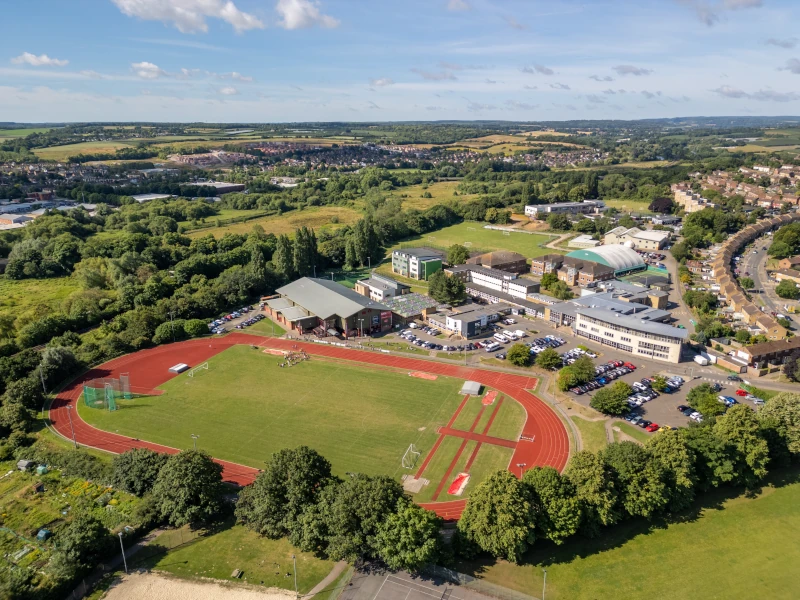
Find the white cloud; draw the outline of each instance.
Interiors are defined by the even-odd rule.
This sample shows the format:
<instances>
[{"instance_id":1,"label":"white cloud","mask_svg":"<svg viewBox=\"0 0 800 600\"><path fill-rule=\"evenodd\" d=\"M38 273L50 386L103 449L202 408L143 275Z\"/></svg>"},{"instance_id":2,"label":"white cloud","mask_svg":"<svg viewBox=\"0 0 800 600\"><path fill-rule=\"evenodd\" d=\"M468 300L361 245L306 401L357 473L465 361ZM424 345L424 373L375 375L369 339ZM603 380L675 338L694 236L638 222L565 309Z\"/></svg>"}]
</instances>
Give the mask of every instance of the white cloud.
<instances>
[{"instance_id":1,"label":"white cloud","mask_svg":"<svg viewBox=\"0 0 800 600\"><path fill-rule=\"evenodd\" d=\"M769 38L766 42L766 44L786 49L791 49L796 47L798 42L797 38L780 39L776 38Z\"/></svg>"},{"instance_id":2,"label":"white cloud","mask_svg":"<svg viewBox=\"0 0 800 600\"><path fill-rule=\"evenodd\" d=\"M372 86L381 87L389 86L395 83L391 78L374 78L369 80Z\"/></svg>"},{"instance_id":3,"label":"white cloud","mask_svg":"<svg viewBox=\"0 0 800 600\"><path fill-rule=\"evenodd\" d=\"M619 65L611 68L621 76L629 75L638 76L645 76L651 74L653 71L650 69L643 68L624 64L626 65Z\"/></svg>"},{"instance_id":4,"label":"white cloud","mask_svg":"<svg viewBox=\"0 0 800 600\"><path fill-rule=\"evenodd\" d=\"M570 90L570 86L566 84L560 83L552 83L548 85L553 89L562 90Z\"/></svg>"},{"instance_id":5,"label":"white cloud","mask_svg":"<svg viewBox=\"0 0 800 600\"><path fill-rule=\"evenodd\" d=\"M79 72L79 73L84 76L94 79L103 79L106 77L103 75L93 70L83 70Z\"/></svg>"},{"instance_id":6,"label":"white cloud","mask_svg":"<svg viewBox=\"0 0 800 600\"><path fill-rule=\"evenodd\" d=\"M487 77L484 81L484 83L489 84L496 84L497 82L496 80L492 80L488 78Z\"/></svg>"},{"instance_id":7,"label":"white cloud","mask_svg":"<svg viewBox=\"0 0 800 600\"><path fill-rule=\"evenodd\" d=\"M208 32L208 27L206 19L213 18L219 19L231 25L235 31L240 33L252 29L264 29L264 23L253 15L239 10L232 0L111 0L115 5L127 16L170 23L183 33Z\"/></svg>"},{"instance_id":8,"label":"white cloud","mask_svg":"<svg viewBox=\"0 0 800 600\"><path fill-rule=\"evenodd\" d=\"M67 60L63 60L52 58L45 54L39 55L38 56L28 52L24 52L19 56L11 59L11 62L15 64L27 64L33 66L65 66L70 62Z\"/></svg>"},{"instance_id":9,"label":"white cloud","mask_svg":"<svg viewBox=\"0 0 800 600\"><path fill-rule=\"evenodd\" d=\"M518 30L524 30L528 29L528 25L521 23L511 16L507 16L505 19L506 23L512 28Z\"/></svg>"},{"instance_id":10,"label":"white cloud","mask_svg":"<svg viewBox=\"0 0 800 600\"><path fill-rule=\"evenodd\" d=\"M794 74L800 74L800 59L796 58L792 58L787 61L786 66L780 70L785 70L789 71Z\"/></svg>"},{"instance_id":11,"label":"white cloud","mask_svg":"<svg viewBox=\"0 0 800 600\"><path fill-rule=\"evenodd\" d=\"M707 25L711 26L718 22L722 17L723 13L740 9L757 8L763 6L763 0L719 0L715 1L707 0L675 0L679 3L687 6L693 9L700 20Z\"/></svg>"},{"instance_id":12,"label":"white cloud","mask_svg":"<svg viewBox=\"0 0 800 600\"><path fill-rule=\"evenodd\" d=\"M157 79L166 76L166 72L156 65L152 63L144 61L145 62L133 63L131 64L131 68L136 74L138 76L144 79Z\"/></svg>"},{"instance_id":13,"label":"white cloud","mask_svg":"<svg viewBox=\"0 0 800 600\"><path fill-rule=\"evenodd\" d=\"M219 78L222 79L230 79L242 82L248 83L253 81L253 77L244 75L238 72L234 71L233 72L220 75Z\"/></svg>"},{"instance_id":14,"label":"white cloud","mask_svg":"<svg viewBox=\"0 0 800 600\"><path fill-rule=\"evenodd\" d=\"M505 103L507 107L511 110L533 110L538 108L539 104L533 104L511 100L507 100Z\"/></svg>"},{"instance_id":15,"label":"white cloud","mask_svg":"<svg viewBox=\"0 0 800 600\"><path fill-rule=\"evenodd\" d=\"M760 90L748 96L754 100L763 101L786 102L792 102L800 100L800 94L793 92L780 92L772 90Z\"/></svg>"},{"instance_id":16,"label":"white cloud","mask_svg":"<svg viewBox=\"0 0 800 600\"><path fill-rule=\"evenodd\" d=\"M446 71L440 72L431 72L415 68L414 67L411 71L420 75L423 79L431 81L435 81L456 80L457 78L451 73Z\"/></svg>"},{"instance_id":17,"label":"white cloud","mask_svg":"<svg viewBox=\"0 0 800 600\"><path fill-rule=\"evenodd\" d=\"M736 99L749 97L747 93L740 89L725 85L720 87L713 90L712 91L717 94L724 97L729 98L734 98Z\"/></svg>"},{"instance_id":18,"label":"white cloud","mask_svg":"<svg viewBox=\"0 0 800 600\"><path fill-rule=\"evenodd\" d=\"M228 96L236 95L240 94L236 87L231 86L227 86L222 88L218 90L220 94Z\"/></svg>"},{"instance_id":19,"label":"white cloud","mask_svg":"<svg viewBox=\"0 0 800 600\"><path fill-rule=\"evenodd\" d=\"M591 75L589 78L599 82L607 82L614 81L614 80L611 76L605 75L607 76Z\"/></svg>"},{"instance_id":20,"label":"white cloud","mask_svg":"<svg viewBox=\"0 0 800 600\"><path fill-rule=\"evenodd\" d=\"M480 112L488 110L493 110L497 109L497 106L492 104L479 103L470 101L465 98L468 102L467 106L467 110L471 112Z\"/></svg>"},{"instance_id":21,"label":"white cloud","mask_svg":"<svg viewBox=\"0 0 800 600\"><path fill-rule=\"evenodd\" d=\"M448 0L447 9L451 11L467 11L472 9L471 4L466 0Z\"/></svg>"},{"instance_id":22,"label":"white cloud","mask_svg":"<svg viewBox=\"0 0 800 600\"><path fill-rule=\"evenodd\" d=\"M536 64L532 66L526 66L521 69L522 72L532 74L536 74L553 75L555 71L545 66L540 64Z\"/></svg>"},{"instance_id":23,"label":"white cloud","mask_svg":"<svg viewBox=\"0 0 800 600\"><path fill-rule=\"evenodd\" d=\"M339 20L320 12L320 2L312 0L278 0L276 10L281 18L278 23L282 28L290 30L308 28L317 25L327 28L334 28L341 24Z\"/></svg>"}]
</instances>

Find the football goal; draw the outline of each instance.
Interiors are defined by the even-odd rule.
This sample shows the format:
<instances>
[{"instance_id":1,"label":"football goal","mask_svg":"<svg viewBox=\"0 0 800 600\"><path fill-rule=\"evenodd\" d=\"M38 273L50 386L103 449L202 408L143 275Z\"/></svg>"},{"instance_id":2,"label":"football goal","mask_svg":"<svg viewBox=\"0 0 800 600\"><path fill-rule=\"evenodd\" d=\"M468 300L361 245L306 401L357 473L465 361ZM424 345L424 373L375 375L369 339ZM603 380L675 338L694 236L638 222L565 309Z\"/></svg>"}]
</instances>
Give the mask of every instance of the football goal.
<instances>
[{"instance_id":1,"label":"football goal","mask_svg":"<svg viewBox=\"0 0 800 600\"><path fill-rule=\"evenodd\" d=\"M196 372L203 370L208 370L209 366L208 362L204 363L191 369L188 373L188 377L192 378L194 377Z\"/></svg>"},{"instance_id":2,"label":"football goal","mask_svg":"<svg viewBox=\"0 0 800 600\"><path fill-rule=\"evenodd\" d=\"M417 461L421 454L416 448L412 442L409 446L402 458L402 468L407 469L412 469L416 466Z\"/></svg>"}]
</instances>

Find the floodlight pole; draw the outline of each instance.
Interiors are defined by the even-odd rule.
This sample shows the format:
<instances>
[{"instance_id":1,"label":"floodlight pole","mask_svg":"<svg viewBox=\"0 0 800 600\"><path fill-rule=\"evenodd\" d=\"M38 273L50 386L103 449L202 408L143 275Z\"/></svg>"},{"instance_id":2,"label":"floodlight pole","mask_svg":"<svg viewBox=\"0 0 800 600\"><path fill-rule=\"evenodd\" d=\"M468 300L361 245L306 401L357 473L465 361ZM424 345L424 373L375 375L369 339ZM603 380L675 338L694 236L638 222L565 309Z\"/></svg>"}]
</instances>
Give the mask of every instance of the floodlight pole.
<instances>
[{"instance_id":1,"label":"floodlight pole","mask_svg":"<svg viewBox=\"0 0 800 600\"><path fill-rule=\"evenodd\" d=\"M299 595L297 585L297 574L296 559L296 555L292 554L293 564L294 578L295 590L296 598L299 598Z\"/></svg>"},{"instance_id":2,"label":"floodlight pole","mask_svg":"<svg viewBox=\"0 0 800 600\"><path fill-rule=\"evenodd\" d=\"M123 533L119 531L119 537L122 555L124 566L125 573L128 574L127 562L126 559L124 547L123 542Z\"/></svg>"},{"instance_id":3,"label":"floodlight pole","mask_svg":"<svg viewBox=\"0 0 800 600\"><path fill-rule=\"evenodd\" d=\"M71 430L73 442L75 449L77 449L78 448L76 440L75 435L73 424L71 417L71 413L72 407L70 404L67 404L67 412Z\"/></svg>"},{"instance_id":4,"label":"floodlight pole","mask_svg":"<svg viewBox=\"0 0 800 600\"><path fill-rule=\"evenodd\" d=\"M546 584L546 580L547 570L543 568L543 587L542 600L545 600Z\"/></svg>"},{"instance_id":5,"label":"floodlight pole","mask_svg":"<svg viewBox=\"0 0 800 600\"><path fill-rule=\"evenodd\" d=\"M528 464L526 463L517 463L516 465L520 470L520 478L522 478L523 474L523 468Z\"/></svg>"},{"instance_id":6,"label":"floodlight pole","mask_svg":"<svg viewBox=\"0 0 800 600\"><path fill-rule=\"evenodd\" d=\"M197 450L197 446L196 441L200 436L196 434L191 434L191 438L193 439L194 450L196 451Z\"/></svg>"}]
</instances>

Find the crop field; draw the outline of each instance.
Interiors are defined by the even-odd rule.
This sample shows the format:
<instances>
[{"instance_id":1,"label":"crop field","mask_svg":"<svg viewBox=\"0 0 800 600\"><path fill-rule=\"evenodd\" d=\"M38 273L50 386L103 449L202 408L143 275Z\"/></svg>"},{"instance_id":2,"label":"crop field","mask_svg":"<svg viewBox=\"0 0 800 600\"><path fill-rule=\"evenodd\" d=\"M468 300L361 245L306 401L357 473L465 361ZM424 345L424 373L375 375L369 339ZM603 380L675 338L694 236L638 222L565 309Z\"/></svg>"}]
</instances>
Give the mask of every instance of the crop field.
<instances>
[{"instance_id":1,"label":"crop field","mask_svg":"<svg viewBox=\"0 0 800 600\"><path fill-rule=\"evenodd\" d=\"M451 226L402 241L405 247L409 247L413 244L424 245L431 245L442 248L446 248L454 244L469 244L474 248L486 251L503 250L518 252L529 258L546 254L553 251L539 246L550 241L552 237L548 235L512 232L507 235L502 231L485 229L482 223L470 222L465 222Z\"/></svg>"},{"instance_id":2,"label":"crop field","mask_svg":"<svg viewBox=\"0 0 800 600\"><path fill-rule=\"evenodd\" d=\"M795 468L774 473L759 491L748 497L743 490L722 489L711 492L685 513L670 520L651 523L638 518L607 529L594 539L575 537L558 546L539 540L519 565L501 561L482 560L457 564L457 570L480 577L487 581L537 596L543 585L542 569L547 568L547 600L593 600L599 598L649 599L663 591L671 598L679 600L701 598L747 598L754 597L789 600L798 596L796 569L800 554L797 538L800 533L800 472Z\"/></svg>"},{"instance_id":3,"label":"crop field","mask_svg":"<svg viewBox=\"0 0 800 600\"><path fill-rule=\"evenodd\" d=\"M18 138L23 137L36 133L43 133L51 130L54 128L23 128L21 129L0 129L0 139Z\"/></svg>"},{"instance_id":4,"label":"crop field","mask_svg":"<svg viewBox=\"0 0 800 600\"><path fill-rule=\"evenodd\" d=\"M115 141L91 141L52 147L35 149L34 153L39 157L46 160L64 161L68 158L82 153L86 154L103 153L114 153L117 149L134 146L135 142Z\"/></svg>"},{"instance_id":5,"label":"crop field","mask_svg":"<svg viewBox=\"0 0 800 600\"><path fill-rule=\"evenodd\" d=\"M336 206L324 206L292 211L285 213L223 226L196 230L189 233L189 237L197 237L209 234L220 237L227 233L248 234L256 224L263 226L266 233L281 234L293 234L296 229L302 226L306 226L317 230L324 229L336 229L344 225L354 223L361 217L361 213L352 208ZM219 217L208 217L205 221L210 222ZM248 211L234 211L243 215ZM338 219L338 223L332 223L333 218Z\"/></svg>"},{"instance_id":6,"label":"crop field","mask_svg":"<svg viewBox=\"0 0 800 600\"><path fill-rule=\"evenodd\" d=\"M463 400L459 392L462 381L442 376L432 380L409 377L407 373L315 358L286 369L279 366L283 359L245 346L235 346L209 360L209 369L190 378L183 374L162 385L163 394L120 402L120 410L112 412L89 408L79 402L79 413L86 422L98 428L177 448L192 447L192 434L199 435L198 447L221 459L259 468L272 453L287 447L309 445L331 461L334 473L343 477L348 471L396 476L408 472L401 467L402 456L412 442L420 452L419 465L438 439L437 428L446 425ZM521 430L525 411L509 399L499 409L490 433L510 439ZM507 468L511 450L507 453L481 450L474 464L481 473ZM424 476L432 481L421 493L431 496L455 455L440 447L435 455L444 465L444 469L429 469ZM461 439L448 437L457 448ZM454 499L445 493L439 499Z\"/></svg>"}]
</instances>

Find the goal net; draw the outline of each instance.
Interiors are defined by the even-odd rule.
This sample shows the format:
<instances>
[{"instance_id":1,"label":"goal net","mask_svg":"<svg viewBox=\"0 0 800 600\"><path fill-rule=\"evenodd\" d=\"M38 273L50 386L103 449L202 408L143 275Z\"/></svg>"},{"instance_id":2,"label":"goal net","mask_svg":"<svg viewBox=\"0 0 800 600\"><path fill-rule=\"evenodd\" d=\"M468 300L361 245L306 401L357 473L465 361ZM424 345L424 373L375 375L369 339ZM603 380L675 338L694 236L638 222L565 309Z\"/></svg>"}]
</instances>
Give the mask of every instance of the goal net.
<instances>
[{"instance_id":1,"label":"goal net","mask_svg":"<svg viewBox=\"0 0 800 600\"><path fill-rule=\"evenodd\" d=\"M401 461L402 468L408 469L412 469L416 466L417 461L421 454L416 448L414 444L410 444L408 448L404 454Z\"/></svg>"},{"instance_id":2,"label":"goal net","mask_svg":"<svg viewBox=\"0 0 800 600\"><path fill-rule=\"evenodd\" d=\"M128 400L133 398L130 387L130 378L128 373L124 373L118 378L98 378L85 382L83 386L83 393L84 403L87 407L105 409L113 411L118 409L118 401L123 399Z\"/></svg>"},{"instance_id":3,"label":"goal net","mask_svg":"<svg viewBox=\"0 0 800 600\"><path fill-rule=\"evenodd\" d=\"M196 372L204 370L208 370L209 367L208 362L206 362L192 369L188 372L188 377L192 378L194 377Z\"/></svg>"}]
</instances>

